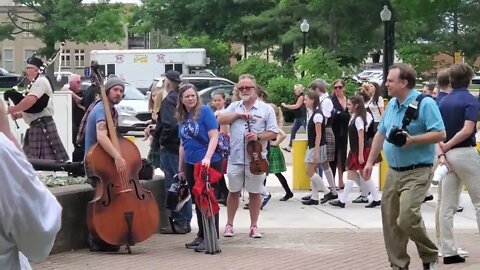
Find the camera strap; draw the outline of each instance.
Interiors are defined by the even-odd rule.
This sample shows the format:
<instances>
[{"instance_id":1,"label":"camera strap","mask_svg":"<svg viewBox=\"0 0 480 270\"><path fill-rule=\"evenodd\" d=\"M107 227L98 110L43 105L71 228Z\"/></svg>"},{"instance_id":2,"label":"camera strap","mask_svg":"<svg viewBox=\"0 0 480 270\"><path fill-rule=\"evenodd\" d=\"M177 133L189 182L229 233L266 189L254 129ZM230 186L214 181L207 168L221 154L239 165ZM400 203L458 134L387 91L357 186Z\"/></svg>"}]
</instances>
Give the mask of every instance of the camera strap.
<instances>
[{"instance_id":1,"label":"camera strap","mask_svg":"<svg viewBox=\"0 0 480 270\"><path fill-rule=\"evenodd\" d=\"M407 126L412 122L410 121L417 119L419 114L419 110L421 102L425 97L429 97L428 95L420 94L415 100L410 103L406 111L402 121L402 129L405 130Z\"/></svg>"}]
</instances>

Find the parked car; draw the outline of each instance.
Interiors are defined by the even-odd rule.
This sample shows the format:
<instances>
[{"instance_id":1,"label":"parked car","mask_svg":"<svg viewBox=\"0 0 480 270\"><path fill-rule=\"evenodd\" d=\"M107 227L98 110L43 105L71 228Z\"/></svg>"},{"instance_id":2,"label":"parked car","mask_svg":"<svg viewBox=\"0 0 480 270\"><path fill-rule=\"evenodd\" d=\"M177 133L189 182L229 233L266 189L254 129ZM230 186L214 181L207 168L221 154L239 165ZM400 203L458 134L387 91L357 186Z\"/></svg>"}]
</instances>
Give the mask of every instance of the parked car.
<instances>
[{"instance_id":1,"label":"parked car","mask_svg":"<svg viewBox=\"0 0 480 270\"><path fill-rule=\"evenodd\" d=\"M372 69L370 70L365 70L356 75L356 79L357 79L363 82L367 81L372 77L376 75L383 74L383 70Z\"/></svg>"},{"instance_id":2,"label":"parked car","mask_svg":"<svg viewBox=\"0 0 480 270\"><path fill-rule=\"evenodd\" d=\"M0 67L0 88L10 88L18 84L18 83L22 78L22 76L17 74L14 74L9 72L5 69Z\"/></svg>"},{"instance_id":3,"label":"parked car","mask_svg":"<svg viewBox=\"0 0 480 270\"><path fill-rule=\"evenodd\" d=\"M117 130L121 133L126 133L130 131L143 131L146 127L149 120L151 120L151 114L148 110L148 101L146 96L138 89L129 83L125 83L125 95L123 99L120 103L115 106L119 114ZM84 91L92 84L85 80L82 84L82 91Z\"/></svg>"},{"instance_id":4,"label":"parked car","mask_svg":"<svg viewBox=\"0 0 480 270\"><path fill-rule=\"evenodd\" d=\"M223 85L219 86L215 86L206 88L198 92L199 96L202 101L203 104L207 104L212 101L214 94L218 92L223 92L225 96L226 99L230 99L232 97L233 93L233 85Z\"/></svg>"}]
</instances>

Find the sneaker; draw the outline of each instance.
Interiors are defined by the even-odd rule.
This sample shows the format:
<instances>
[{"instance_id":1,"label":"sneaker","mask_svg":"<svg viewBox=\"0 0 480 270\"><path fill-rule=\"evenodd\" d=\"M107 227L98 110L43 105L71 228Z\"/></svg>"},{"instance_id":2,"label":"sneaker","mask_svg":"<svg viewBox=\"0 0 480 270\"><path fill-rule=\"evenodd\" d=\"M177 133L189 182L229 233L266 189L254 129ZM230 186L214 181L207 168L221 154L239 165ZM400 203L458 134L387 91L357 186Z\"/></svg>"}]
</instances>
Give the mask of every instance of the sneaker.
<instances>
[{"instance_id":1,"label":"sneaker","mask_svg":"<svg viewBox=\"0 0 480 270\"><path fill-rule=\"evenodd\" d=\"M378 201L373 201L369 204L364 207L366 208L374 208L381 205L381 201L380 200Z\"/></svg>"},{"instance_id":2,"label":"sneaker","mask_svg":"<svg viewBox=\"0 0 480 270\"><path fill-rule=\"evenodd\" d=\"M321 200L321 204L323 204L331 200L338 199L338 195L335 195L331 192L330 192L325 195L324 196Z\"/></svg>"},{"instance_id":3,"label":"sneaker","mask_svg":"<svg viewBox=\"0 0 480 270\"><path fill-rule=\"evenodd\" d=\"M228 223L225 227L224 233L224 237L233 237L234 235L233 226L229 224Z\"/></svg>"},{"instance_id":4,"label":"sneaker","mask_svg":"<svg viewBox=\"0 0 480 270\"><path fill-rule=\"evenodd\" d=\"M423 270L437 270L437 263L435 262L432 262L428 263L423 263Z\"/></svg>"},{"instance_id":5,"label":"sneaker","mask_svg":"<svg viewBox=\"0 0 480 270\"><path fill-rule=\"evenodd\" d=\"M262 238L262 234L259 231L257 227L258 226L254 226L250 227L250 229L249 236L253 238Z\"/></svg>"},{"instance_id":6,"label":"sneaker","mask_svg":"<svg viewBox=\"0 0 480 270\"><path fill-rule=\"evenodd\" d=\"M367 197L361 195L359 196L354 200L353 199L352 203L368 203L369 201Z\"/></svg>"},{"instance_id":7,"label":"sneaker","mask_svg":"<svg viewBox=\"0 0 480 270\"><path fill-rule=\"evenodd\" d=\"M197 237L192 241L190 242L185 244L185 247L188 249L193 249L199 245L203 240L202 238Z\"/></svg>"},{"instance_id":8,"label":"sneaker","mask_svg":"<svg viewBox=\"0 0 480 270\"><path fill-rule=\"evenodd\" d=\"M263 207L266 206L267 202L268 203L272 196L270 192L267 196L263 196L263 202L262 200L261 210L263 210Z\"/></svg>"},{"instance_id":9,"label":"sneaker","mask_svg":"<svg viewBox=\"0 0 480 270\"><path fill-rule=\"evenodd\" d=\"M339 200L335 200L333 201L329 201L329 203L330 205L342 208L345 208L345 203L343 203Z\"/></svg>"}]
</instances>

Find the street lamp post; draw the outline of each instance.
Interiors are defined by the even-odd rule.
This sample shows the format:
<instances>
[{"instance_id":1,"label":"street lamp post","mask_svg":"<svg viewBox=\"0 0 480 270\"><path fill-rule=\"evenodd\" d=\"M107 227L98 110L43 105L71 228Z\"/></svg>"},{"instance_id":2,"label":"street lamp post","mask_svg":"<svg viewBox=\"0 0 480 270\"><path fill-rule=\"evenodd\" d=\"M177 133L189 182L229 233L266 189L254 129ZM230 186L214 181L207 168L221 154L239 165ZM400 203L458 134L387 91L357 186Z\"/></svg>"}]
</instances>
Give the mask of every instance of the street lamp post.
<instances>
[{"instance_id":1,"label":"street lamp post","mask_svg":"<svg viewBox=\"0 0 480 270\"><path fill-rule=\"evenodd\" d=\"M309 31L310 26L307 20L305 19L303 19L303 21L300 26L300 29L303 35L303 41L302 54L305 54L306 46L306 36ZM306 72L302 71L302 77L306 74L304 73Z\"/></svg>"},{"instance_id":2,"label":"street lamp post","mask_svg":"<svg viewBox=\"0 0 480 270\"><path fill-rule=\"evenodd\" d=\"M383 60L383 77L382 88L385 89L385 85L388 73L388 70L391 63L390 62L389 51L390 53L389 42L389 25L392 15L392 14L387 5L383 5L383 9L380 13L380 17L382 21L384 24L384 39ZM384 93L386 96L386 91Z\"/></svg>"}]
</instances>

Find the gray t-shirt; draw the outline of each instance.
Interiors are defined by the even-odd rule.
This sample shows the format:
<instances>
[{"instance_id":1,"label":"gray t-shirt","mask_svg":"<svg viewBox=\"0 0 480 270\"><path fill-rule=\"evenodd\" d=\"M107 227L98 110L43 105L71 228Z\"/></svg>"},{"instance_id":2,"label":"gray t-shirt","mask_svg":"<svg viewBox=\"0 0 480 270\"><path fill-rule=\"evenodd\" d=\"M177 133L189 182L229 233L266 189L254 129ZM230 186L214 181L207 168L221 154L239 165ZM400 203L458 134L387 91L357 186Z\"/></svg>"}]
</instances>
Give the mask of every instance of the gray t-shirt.
<instances>
[{"instance_id":1,"label":"gray t-shirt","mask_svg":"<svg viewBox=\"0 0 480 270\"><path fill-rule=\"evenodd\" d=\"M251 121L251 131L257 133L265 131L278 132L275 114L273 107L257 99L254 105L249 111L245 108L242 101L234 102L227 107L224 112L229 113L239 112L244 113L249 113L253 115L253 119ZM245 136L248 131L247 122L242 119L236 119L230 126L230 138L231 152L228 161L229 164L240 165L245 165L250 163L250 158L246 152L246 144L247 142ZM262 140L262 157L266 160L267 152L267 141Z\"/></svg>"}]
</instances>

